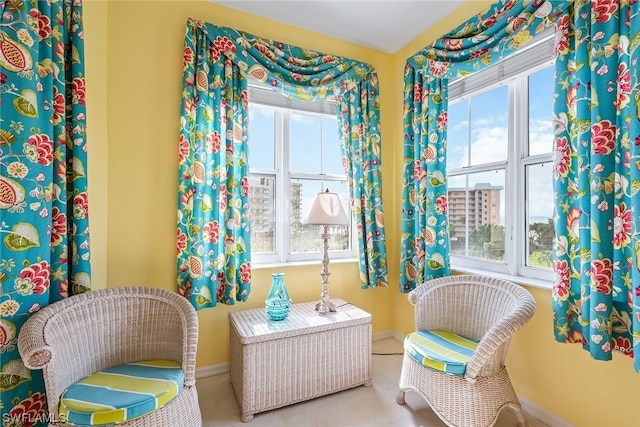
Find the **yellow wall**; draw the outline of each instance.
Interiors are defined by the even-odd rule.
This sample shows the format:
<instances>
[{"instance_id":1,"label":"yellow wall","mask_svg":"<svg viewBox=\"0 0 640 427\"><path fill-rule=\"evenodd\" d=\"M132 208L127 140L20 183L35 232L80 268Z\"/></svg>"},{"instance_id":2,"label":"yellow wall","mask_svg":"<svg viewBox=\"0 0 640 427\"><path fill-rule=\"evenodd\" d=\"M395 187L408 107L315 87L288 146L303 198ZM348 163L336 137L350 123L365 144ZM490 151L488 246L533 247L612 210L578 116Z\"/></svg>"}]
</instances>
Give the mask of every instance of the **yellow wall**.
<instances>
[{"instance_id":1,"label":"yellow wall","mask_svg":"<svg viewBox=\"0 0 640 427\"><path fill-rule=\"evenodd\" d=\"M182 51L186 19L190 17L289 43L370 63L377 69L380 79L383 150L383 185L390 288L359 290L357 264L331 262L331 295L354 303L372 313L374 332L394 330L406 334L413 326L413 311L404 294L398 292L401 188L402 184L402 93L403 71L406 58L491 2L472 0L394 55L388 54L246 14L204 1L117 1L85 0L85 33L88 115L93 284L94 288L133 285L175 289L175 246L177 171L177 141L180 100ZM517 392L532 402L579 426L640 426L640 417L635 409L640 399L640 376L634 372L630 359L616 354L612 363L595 362L577 346L557 344L553 341L551 299L549 290L530 289L539 304L535 317L513 340L509 355L508 366ZM199 311L200 337L197 358L198 368L228 362L228 313L233 310L263 306L273 269L255 269L250 302ZM294 301L316 300L321 288L320 263L311 266L277 269L286 273L285 281Z\"/></svg>"},{"instance_id":2,"label":"yellow wall","mask_svg":"<svg viewBox=\"0 0 640 427\"><path fill-rule=\"evenodd\" d=\"M103 1L99 2L95 1L88 8L90 12L86 15L84 20L87 24L84 29L85 45L86 79L87 125L88 161L89 185L88 190L90 206L89 213L91 232L91 253L92 285L93 289L101 289L106 287L107 279L107 200L106 196L108 185L106 177L108 172L107 97L107 71L106 67L107 57L106 53L107 45L107 3Z\"/></svg>"}]
</instances>

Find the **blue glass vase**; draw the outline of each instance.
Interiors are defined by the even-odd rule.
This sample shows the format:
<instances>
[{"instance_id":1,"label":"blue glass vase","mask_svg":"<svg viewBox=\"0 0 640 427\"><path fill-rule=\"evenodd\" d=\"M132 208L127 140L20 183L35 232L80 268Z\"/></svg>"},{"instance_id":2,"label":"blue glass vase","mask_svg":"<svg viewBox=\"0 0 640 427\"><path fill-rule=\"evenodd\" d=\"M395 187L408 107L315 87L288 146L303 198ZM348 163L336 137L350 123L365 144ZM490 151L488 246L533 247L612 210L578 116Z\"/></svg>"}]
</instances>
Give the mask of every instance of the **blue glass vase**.
<instances>
[{"instance_id":1,"label":"blue glass vase","mask_svg":"<svg viewBox=\"0 0 640 427\"><path fill-rule=\"evenodd\" d=\"M273 281L265 302L267 314L271 320L278 321L283 320L288 316L291 306L291 300L284 284L284 273L273 273Z\"/></svg>"}]
</instances>

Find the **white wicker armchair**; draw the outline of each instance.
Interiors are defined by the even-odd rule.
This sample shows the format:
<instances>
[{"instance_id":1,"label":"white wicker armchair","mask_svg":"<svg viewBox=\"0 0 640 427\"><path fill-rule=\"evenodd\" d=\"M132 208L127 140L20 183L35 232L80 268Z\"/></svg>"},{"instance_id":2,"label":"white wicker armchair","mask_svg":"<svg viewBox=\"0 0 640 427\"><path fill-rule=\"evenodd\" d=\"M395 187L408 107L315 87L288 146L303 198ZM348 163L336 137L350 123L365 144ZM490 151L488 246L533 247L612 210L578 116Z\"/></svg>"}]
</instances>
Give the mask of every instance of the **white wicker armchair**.
<instances>
[{"instance_id":1,"label":"white wicker armchair","mask_svg":"<svg viewBox=\"0 0 640 427\"><path fill-rule=\"evenodd\" d=\"M430 330L448 331L480 341L468 364L464 375L452 375L428 368L417 362L405 352L399 385L400 391L397 398L398 404L405 404L405 392L413 390L425 398L435 413L449 426L474 427L493 426L501 410L506 407L513 408L520 426L526 425L521 406L504 365L510 340L513 334L529 321L535 310L535 301L529 292L512 282L483 276L463 275L435 279L424 283L408 294L409 301L415 306L415 331Z\"/></svg>"},{"instance_id":2,"label":"white wicker armchair","mask_svg":"<svg viewBox=\"0 0 640 427\"><path fill-rule=\"evenodd\" d=\"M202 422L195 382L195 363L198 334L198 320L194 309L188 300L174 292L155 288L137 287L125 287L92 291L65 299L45 307L31 317L22 327L18 341L19 352L26 366L31 369L43 369L45 388L51 420L50 426L63 427L70 426L57 418L61 394L69 386L84 377L112 366L143 360L158 359L172 360L180 363L185 375L184 387L177 397L165 406L145 416L119 425L130 427L146 427L201 426Z\"/></svg>"}]
</instances>

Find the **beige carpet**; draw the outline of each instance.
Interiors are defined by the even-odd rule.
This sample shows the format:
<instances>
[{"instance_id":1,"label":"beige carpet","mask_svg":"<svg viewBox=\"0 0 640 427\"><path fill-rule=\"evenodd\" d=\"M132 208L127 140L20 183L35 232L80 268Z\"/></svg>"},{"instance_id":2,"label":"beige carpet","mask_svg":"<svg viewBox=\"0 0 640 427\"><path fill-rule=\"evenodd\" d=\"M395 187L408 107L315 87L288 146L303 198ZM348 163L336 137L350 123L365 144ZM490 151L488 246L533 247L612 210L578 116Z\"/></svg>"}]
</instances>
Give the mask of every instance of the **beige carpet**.
<instances>
[{"instance_id":1,"label":"beige carpet","mask_svg":"<svg viewBox=\"0 0 640 427\"><path fill-rule=\"evenodd\" d=\"M402 362L402 355L378 355L374 353L394 353L402 351L402 345L397 339L389 338L373 342L373 387L359 387L286 407L258 414L248 423L240 422L240 410L227 374L198 379L197 386L204 427L223 426L265 427L286 426L294 427L311 426L317 427L332 426L346 427L395 426L429 426L440 427L445 425L431 410L424 400L417 393L407 392L406 397L406 405L401 406L396 403L398 383ZM518 426L517 421L510 409L504 409L495 427ZM531 427L546 427L543 423L528 416Z\"/></svg>"}]
</instances>

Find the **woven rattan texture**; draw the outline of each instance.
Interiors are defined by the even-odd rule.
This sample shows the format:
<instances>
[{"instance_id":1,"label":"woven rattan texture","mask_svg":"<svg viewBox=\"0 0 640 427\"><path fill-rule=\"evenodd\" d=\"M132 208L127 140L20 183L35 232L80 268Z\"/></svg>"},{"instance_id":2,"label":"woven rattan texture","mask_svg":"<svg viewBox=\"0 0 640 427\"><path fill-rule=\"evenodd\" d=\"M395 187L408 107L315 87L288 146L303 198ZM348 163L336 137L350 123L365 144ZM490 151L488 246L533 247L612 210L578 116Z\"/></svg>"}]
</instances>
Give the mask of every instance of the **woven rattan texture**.
<instances>
[{"instance_id":1,"label":"woven rattan texture","mask_svg":"<svg viewBox=\"0 0 640 427\"><path fill-rule=\"evenodd\" d=\"M195 385L195 360L198 336L198 320L195 311L188 300L174 292L155 288L137 287L124 287L92 291L71 297L49 305L33 315L22 327L18 341L19 350L25 365L31 369L43 369L49 414L58 414L60 394L69 386L83 377L119 364L152 359L169 359L180 363L185 373L185 387L178 397L164 407L144 417L121 425L126 427L153 426L201 426L202 422ZM61 422L52 422L50 426L68 426Z\"/></svg>"},{"instance_id":2,"label":"woven rattan texture","mask_svg":"<svg viewBox=\"0 0 640 427\"><path fill-rule=\"evenodd\" d=\"M371 385L371 315L341 300L333 300L339 311L321 316L314 309L315 303L294 304L288 317L283 321L270 321L264 309L243 310L230 313L231 381L241 409L241 419L247 423L258 413L362 385Z\"/></svg>"},{"instance_id":3,"label":"woven rattan texture","mask_svg":"<svg viewBox=\"0 0 640 427\"><path fill-rule=\"evenodd\" d=\"M437 415L449 426L468 427L481 427L494 425L501 410L506 407L513 408L521 426L526 424L520 405L504 364L511 336L531 319L535 310L535 300L524 288L506 280L474 275L462 275L431 280L421 285L408 294L409 301L415 306L415 330L446 330L481 341L470 361L464 376L456 376L423 367L405 353L399 387L398 403L404 404L404 392L415 391L424 397Z\"/></svg>"}]
</instances>

